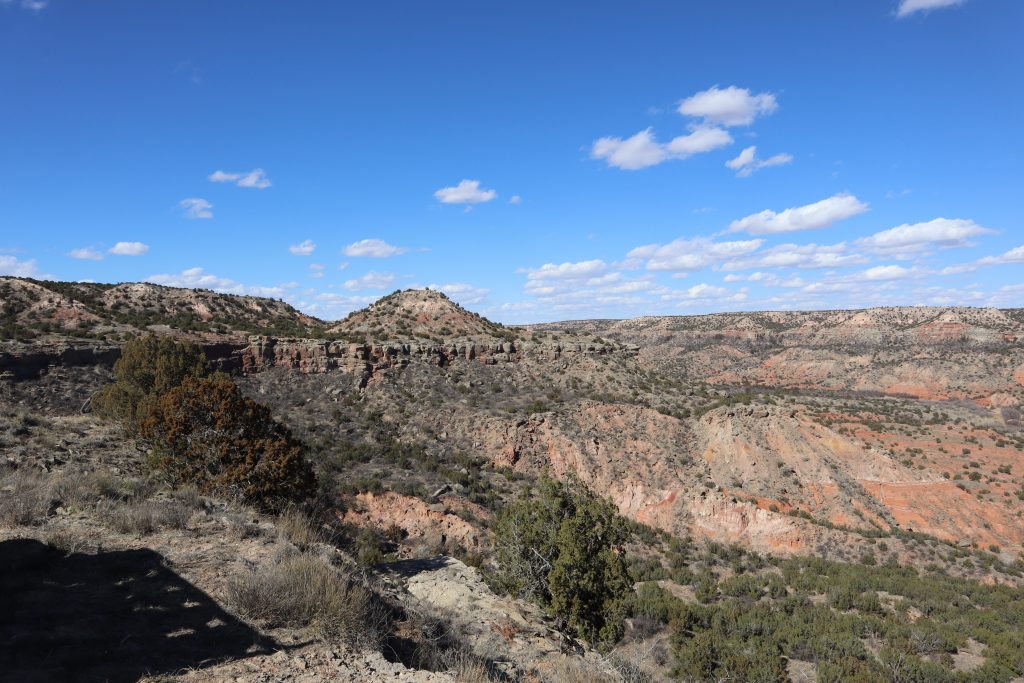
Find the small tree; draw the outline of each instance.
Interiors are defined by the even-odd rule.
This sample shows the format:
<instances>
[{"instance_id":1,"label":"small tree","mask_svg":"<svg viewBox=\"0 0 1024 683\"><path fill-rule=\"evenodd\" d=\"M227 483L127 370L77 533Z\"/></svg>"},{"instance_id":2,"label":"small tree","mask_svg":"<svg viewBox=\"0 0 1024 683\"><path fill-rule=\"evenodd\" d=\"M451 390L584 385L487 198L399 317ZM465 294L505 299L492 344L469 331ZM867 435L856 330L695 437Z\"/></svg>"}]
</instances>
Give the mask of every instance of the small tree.
<instances>
[{"instance_id":1,"label":"small tree","mask_svg":"<svg viewBox=\"0 0 1024 683\"><path fill-rule=\"evenodd\" d=\"M564 621L574 633L602 646L612 644L622 636L627 601L633 590L621 549L629 537L628 527L611 504L590 493L576 480L564 485L545 476L540 482L536 496L518 501L500 514L495 527L495 551L498 569L493 578L496 584L512 593L533 599Z\"/></svg>"},{"instance_id":2,"label":"small tree","mask_svg":"<svg viewBox=\"0 0 1024 683\"><path fill-rule=\"evenodd\" d=\"M201 348L194 343L178 341L170 338L150 335L131 340L125 344L113 369L115 382L105 387L94 397L92 404L95 411L103 417L120 421L130 431L135 431L139 424L153 407L157 398L180 384L187 378L201 378L207 376L207 364Z\"/></svg>"},{"instance_id":3,"label":"small tree","mask_svg":"<svg viewBox=\"0 0 1024 683\"><path fill-rule=\"evenodd\" d=\"M142 437L153 440L155 447L150 464L164 472L174 484L193 483L202 491L236 497L269 511L279 511L289 503L301 501L315 493L315 479L311 467L304 457L302 444L292 436L288 429L274 420L268 407L243 397L234 382L225 375L210 379L186 378L183 383L160 396L140 426Z\"/></svg>"}]
</instances>

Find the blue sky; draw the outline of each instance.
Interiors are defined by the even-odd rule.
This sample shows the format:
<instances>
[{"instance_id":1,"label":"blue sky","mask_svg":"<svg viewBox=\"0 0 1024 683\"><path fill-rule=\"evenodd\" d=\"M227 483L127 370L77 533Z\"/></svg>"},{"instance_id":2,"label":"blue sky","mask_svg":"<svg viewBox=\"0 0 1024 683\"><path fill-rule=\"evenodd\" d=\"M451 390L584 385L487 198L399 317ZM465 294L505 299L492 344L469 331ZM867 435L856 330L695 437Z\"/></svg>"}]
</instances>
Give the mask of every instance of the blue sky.
<instances>
[{"instance_id":1,"label":"blue sky","mask_svg":"<svg viewBox=\"0 0 1024 683\"><path fill-rule=\"evenodd\" d=\"M0 273L74 280L157 282L279 297L330 320L397 288L429 285L502 322L765 309L841 308L903 304L1024 306L1024 144L1020 129L1024 104L1024 4L1016 0L814 0L665 3L360 3L203 0L0 0Z\"/></svg>"}]
</instances>

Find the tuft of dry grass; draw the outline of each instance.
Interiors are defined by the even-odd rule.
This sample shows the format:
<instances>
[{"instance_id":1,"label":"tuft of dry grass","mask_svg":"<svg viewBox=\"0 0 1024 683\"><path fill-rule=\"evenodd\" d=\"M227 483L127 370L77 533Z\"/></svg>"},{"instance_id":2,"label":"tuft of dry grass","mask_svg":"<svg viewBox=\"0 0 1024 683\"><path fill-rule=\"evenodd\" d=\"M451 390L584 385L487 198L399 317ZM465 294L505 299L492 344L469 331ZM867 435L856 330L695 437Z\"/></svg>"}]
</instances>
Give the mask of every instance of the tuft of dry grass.
<instances>
[{"instance_id":1,"label":"tuft of dry grass","mask_svg":"<svg viewBox=\"0 0 1024 683\"><path fill-rule=\"evenodd\" d=\"M0 471L0 523L9 526L30 526L42 523L48 515L54 499L52 481L49 475L39 472L20 469Z\"/></svg>"},{"instance_id":2,"label":"tuft of dry grass","mask_svg":"<svg viewBox=\"0 0 1024 683\"><path fill-rule=\"evenodd\" d=\"M328 534L318 527L313 519L300 510L290 506L276 518L275 525L280 536L301 549L307 549L316 544L328 542L329 538Z\"/></svg>"},{"instance_id":3,"label":"tuft of dry grass","mask_svg":"<svg viewBox=\"0 0 1024 683\"><path fill-rule=\"evenodd\" d=\"M68 529L55 529L46 534L44 540L48 545L61 551L66 555L84 552L95 545L90 538L76 531Z\"/></svg>"},{"instance_id":4,"label":"tuft of dry grass","mask_svg":"<svg viewBox=\"0 0 1024 683\"><path fill-rule=\"evenodd\" d=\"M105 523L114 530L124 534L139 536L144 536L163 528L176 529L185 529L193 511L190 507L177 501L143 501L134 503L110 504L102 508L102 516Z\"/></svg>"},{"instance_id":5,"label":"tuft of dry grass","mask_svg":"<svg viewBox=\"0 0 1024 683\"><path fill-rule=\"evenodd\" d=\"M339 640L353 645L376 647L380 645L386 621L386 614L375 602L373 594L352 577L335 569L324 558L306 553L284 557L275 564L261 567L230 579L228 586L228 600L242 615L272 628L280 627L311 628L324 640Z\"/></svg>"}]
</instances>

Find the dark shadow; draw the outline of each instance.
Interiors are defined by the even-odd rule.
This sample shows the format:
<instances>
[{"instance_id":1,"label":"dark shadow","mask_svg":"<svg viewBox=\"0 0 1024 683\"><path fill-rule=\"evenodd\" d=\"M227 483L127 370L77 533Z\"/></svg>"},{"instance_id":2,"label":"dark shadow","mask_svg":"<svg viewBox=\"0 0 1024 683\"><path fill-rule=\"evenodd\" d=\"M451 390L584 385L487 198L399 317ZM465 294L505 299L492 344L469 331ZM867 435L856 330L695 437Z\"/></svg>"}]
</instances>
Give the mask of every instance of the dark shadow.
<instances>
[{"instance_id":1,"label":"dark shadow","mask_svg":"<svg viewBox=\"0 0 1024 683\"><path fill-rule=\"evenodd\" d=\"M432 571L443 568L452 563L452 558L443 555L426 558L405 560L377 565L377 569L385 573L389 573L402 578L410 578L420 573L428 571Z\"/></svg>"},{"instance_id":2,"label":"dark shadow","mask_svg":"<svg viewBox=\"0 0 1024 683\"><path fill-rule=\"evenodd\" d=\"M273 651L275 643L225 611L210 597L167 567L161 555L149 549L69 555L33 539L20 539L0 542L0 680L25 682L58 681L99 681L113 683L135 681L144 675L174 672Z\"/></svg>"}]
</instances>

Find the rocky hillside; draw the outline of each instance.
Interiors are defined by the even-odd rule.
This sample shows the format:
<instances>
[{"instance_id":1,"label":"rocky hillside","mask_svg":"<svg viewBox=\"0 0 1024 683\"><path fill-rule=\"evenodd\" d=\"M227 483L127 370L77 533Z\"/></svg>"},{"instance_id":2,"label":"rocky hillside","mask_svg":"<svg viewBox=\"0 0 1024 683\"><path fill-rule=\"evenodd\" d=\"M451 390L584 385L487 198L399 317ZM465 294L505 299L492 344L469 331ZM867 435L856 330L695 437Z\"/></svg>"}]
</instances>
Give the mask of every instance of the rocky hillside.
<instances>
[{"instance_id":1,"label":"rocky hillside","mask_svg":"<svg viewBox=\"0 0 1024 683\"><path fill-rule=\"evenodd\" d=\"M164 332L177 331L191 336L211 338L232 338L252 334L269 334L289 336L316 336L326 327L322 321L302 313L281 301L267 298L216 293L210 290L177 288L145 283L97 284L30 280L3 276L0 280L0 337L5 339L46 340L62 337L118 341L127 336L149 331Z\"/></svg>"},{"instance_id":2,"label":"rocky hillside","mask_svg":"<svg viewBox=\"0 0 1024 683\"><path fill-rule=\"evenodd\" d=\"M843 311L737 313L694 316L650 317L619 321L597 320L536 325L531 330L593 334L639 345L643 360L661 373L721 385L746 385L906 395L924 399L984 399L995 394L1017 392L1024 377L1024 309L906 307Z\"/></svg>"},{"instance_id":3,"label":"rocky hillside","mask_svg":"<svg viewBox=\"0 0 1024 683\"><path fill-rule=\"evenodd\" d=\"M349 314L345 319L330 327L328 333L337 337L357 341L380 342L391 340L430 340L438 342L455 339L464 340L515 339L515 332L463 308L440 292L428 289L398 291L384 297L367 307Z\"/></svg>"}]
</instances>

